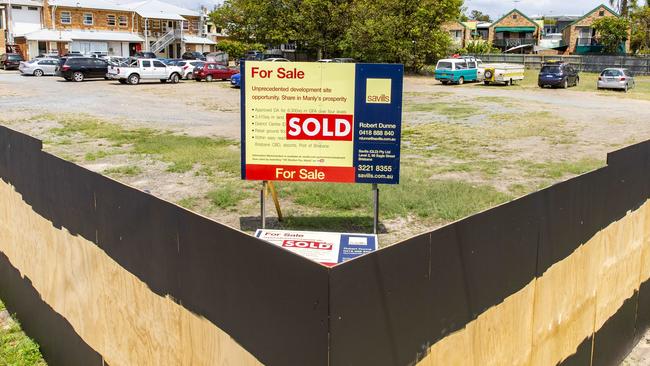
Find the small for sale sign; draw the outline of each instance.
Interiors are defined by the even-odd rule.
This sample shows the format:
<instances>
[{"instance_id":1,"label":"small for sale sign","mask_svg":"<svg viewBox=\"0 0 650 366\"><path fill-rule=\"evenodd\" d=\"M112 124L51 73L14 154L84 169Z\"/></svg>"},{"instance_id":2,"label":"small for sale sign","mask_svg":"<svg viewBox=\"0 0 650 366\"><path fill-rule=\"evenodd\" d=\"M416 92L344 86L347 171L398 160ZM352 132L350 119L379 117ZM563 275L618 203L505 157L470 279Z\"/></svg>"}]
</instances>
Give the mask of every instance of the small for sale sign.
<instances>
[{"instance_id":1,"label":"small for sale sign","mask_svg":"<svg viewBox=\"0 0 650 366\"><path fill-rule=\"evenodd\" d=\"M334 266L338 264L376 250L378 241L376 235L303 231L273 230L258 229L255 236L276 245L284 248L309 259L327 266Z\"/></svg>"}]
</instances>

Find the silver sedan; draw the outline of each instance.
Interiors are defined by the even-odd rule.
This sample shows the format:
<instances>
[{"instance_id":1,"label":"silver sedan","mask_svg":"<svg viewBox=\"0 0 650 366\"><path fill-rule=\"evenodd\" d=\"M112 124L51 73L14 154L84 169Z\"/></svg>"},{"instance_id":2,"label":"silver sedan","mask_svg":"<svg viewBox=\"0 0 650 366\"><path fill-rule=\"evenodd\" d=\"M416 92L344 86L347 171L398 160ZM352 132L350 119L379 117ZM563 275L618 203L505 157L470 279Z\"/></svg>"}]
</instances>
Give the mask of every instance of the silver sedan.
<instances>
[{"instance_id":1,"label":"silver sedan","mask_svg":"<svg viewBox=\"0 0 650 366\"><path fill-rule=\"evenodd\" d=\"M598 79L597 86L598 89L618 89L626 91L635 87L635 81L633 76L629 70L621 68L610 68L603 70Z\"/></svg>"},{"instance_id":2,"label":"silver sedan","mask_svg":"<svg viewBox=\"0 0 650 366\"><path fill-rule=\"evenodd\" d=\"M59 59L41 58L28 61L24 61L19 64L19 69L22 74L29 75L33 75L39 77L45 75L54 75L56 67L59 63Z\"/></svg>"}]
</instances>

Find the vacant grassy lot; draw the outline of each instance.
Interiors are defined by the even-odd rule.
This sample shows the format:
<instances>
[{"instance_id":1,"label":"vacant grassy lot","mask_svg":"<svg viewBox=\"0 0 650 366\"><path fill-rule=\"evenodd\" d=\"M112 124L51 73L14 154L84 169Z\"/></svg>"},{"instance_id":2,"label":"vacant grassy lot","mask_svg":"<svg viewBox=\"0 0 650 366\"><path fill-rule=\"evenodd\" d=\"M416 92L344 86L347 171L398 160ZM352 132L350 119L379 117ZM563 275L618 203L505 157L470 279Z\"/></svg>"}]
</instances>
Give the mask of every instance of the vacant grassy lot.
<instances>
[{"instance_id":1,"label":"vacant grassy lot","mask_svg":"<svg viewBox=\"0 0 650 366\"><path fill-rule=\"evenodd\" d=\"M37 366L46 365L40 352L38 345L28 337L25 334L21 329L20 324L15 320L9 317L6 311L5 306L0 299L0 365L7 366Z\"/></svg>"}]
</instances>

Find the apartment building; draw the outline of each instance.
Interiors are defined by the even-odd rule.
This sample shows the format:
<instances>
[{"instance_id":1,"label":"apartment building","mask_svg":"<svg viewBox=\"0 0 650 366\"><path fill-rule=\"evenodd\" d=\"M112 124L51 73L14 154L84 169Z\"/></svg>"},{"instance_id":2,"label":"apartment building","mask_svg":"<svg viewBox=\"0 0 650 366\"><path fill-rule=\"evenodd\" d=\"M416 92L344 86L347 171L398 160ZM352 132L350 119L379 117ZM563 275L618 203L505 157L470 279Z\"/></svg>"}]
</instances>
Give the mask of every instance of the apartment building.
<instances>
[{"instance_id":1,"label":"apartment building","mask_svg":"<svg viewBox=\"0 0 650 366\"><path fill-rule=\"evenodd\" d=\"M527 52L532 52L541 38L543 26L543 22L533 20L517 9L513 9L502 17L489 26L488 41L492 42L495 47L505 51L512 51L516 50L522 53Z\"/></svg>"},{"instance_id":2,"label":"apartment building","mask_svg":"<svg viewBox=\"0 0 650 366\"><path fill-rule=\"evenodd\" d=\"M566 53L573 54L589 54L600 53L603 48L596 31L593 27L595 21L604 17L620 17L619 14L604 4L601 4L583 16L574 21L562 29L563 37L566 43L567 47ZM626 53L630 52L629 36L627 41L620 46L619 53Z\"/></svg>"},{"instance_id":3,"label":"apartment building","mask_svg":"<svg viewBox=\"0 0 650 366\"><path fill-rule=\"evenodd\" d=\"M42 22L42 9L43 5L40 1L32 0L0 0L0 53L8 51L6 45L14 45L14 39L23 35L40 29Z\"/></svg>"},{"instance_id":4,"label":"apartment building","mask_svg":"<svg viewBox=\"0 0 650 366\"><path fill-rule=\"evenodd\" d=\"M129 56L140 51L149 51L157 53L161 57L179 57L184 51L195 51L208 52L214 50L215 42L204 35L203 28L203 17L200 13L155 0L120 4L107 0L43 0L40 13L40 24L34 29L15 34L12 40L18 47L26 58L33 58L39 54L55 52L61 54L69 52L79 52L85 54L103 54L121 56ZM12 12L10 17L16 20L16 16Z\"/></svg>"},{"instance_id":5,"label":"apartment building","mask_svg":"<svg viewBox=\"0 0 650 366\"><path fill-rule=\"evenodd\" d=\"M466 46L467 42L471 40L476 31L477 21L460 22L462 21L450 21L443 24L442 28L448 32L452 40L453 46L457 48L462 48Z\"/></svg>"}]
</instances>

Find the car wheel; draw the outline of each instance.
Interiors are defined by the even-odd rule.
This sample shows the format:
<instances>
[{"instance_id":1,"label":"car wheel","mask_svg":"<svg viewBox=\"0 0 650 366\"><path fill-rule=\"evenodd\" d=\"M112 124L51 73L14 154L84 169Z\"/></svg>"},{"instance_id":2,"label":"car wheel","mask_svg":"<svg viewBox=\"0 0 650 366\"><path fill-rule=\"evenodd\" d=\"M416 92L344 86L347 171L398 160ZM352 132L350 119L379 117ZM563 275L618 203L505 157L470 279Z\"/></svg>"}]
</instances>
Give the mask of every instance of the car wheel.
<instances>
[{"instance_id":1,"label":"car wheel","mask_svg":"<svg viewBox=\"0 0 650 366\"><path fill-rule=\"evenodd\" d=\"M207 75L205 79L208 82L212 82L213 80L213 76L211 75Z\"/></svg>"},{"instance_id":2,"label":"car wheel","mask_svg":"<svg viewBox=\"0 0 650 366\"><path fill-rule=\"evenodd\" d=\"M44 72L42 70L38 69L34 71L33 74L36 77L40 77L44 75Z\"/></svg>"},{"instance_id":3,"label":"car wheel","mask_svg":"<svg viewBox=\"0 0 650 366\"><path fill-rule=\"evenodd\" d=\"M84 76L82 72L76 71L78 72L74 72L72 78L75 82L82 82L84 80Z\"/></svg>"},{"instance_id":4,"label":"car wheel","mask_svg":"<svg viewBox=\"0 0 650 366\"><path fill-rule=\"evenodd\" d=\"M460 77L458 81L458 85L463 85L464 83L464 77Z\"/></svg>"},{"instance_id":5,"label":"car wheel","mask_svg":"<svg viewBox=\"0 0 650 366\"><path fill-rule=\"evenodd\" d=\"M567 89L569 86L568 79L565 79L562 85L563 90L564 89Z\"/></svg>"},{"instance_id":6,"label":"car wheel","mask_svg":"<svg viewBox=\"0 0 650 366\"><path fill-rule=\"evenodd\" d=\"M629 89L629 85L626 83L624 88L624 92L627 93Z\"/></svg>"},{"instance_id":7,"label":"car wheel","mask_svg":"<svg viewBox=\"0 0 650 366\"><path fill-rule=\"evenodd\" d=\"M187 74L186 78L189 80L193 79L194 77L193 73L191 72Z\"/></svg>"},{"instance_id":8,"label":"car wheel","mask_svg":"<svg viewBox=\"0 0 650 366\"><path fill-rule=\"evenodd\" d=\"M8 69L6 64L4 64L3 67L4 71L7 71Z\"/></svg>"},{"instance_id":9,"label":"car wheel","mask_svg":"<svg viewBox=\"0 0 650 366\"><path fill-rule=\"evenodd\" d=\"M136 85L138 84L140 79L139 75L135 74L131 74L128 79L128 83L132 85Z\"/></svg>"},{"instance_id":10,"label":"car wheel","mask_svg":"<svg viewBox=\"0 0 650 366\"><path fill-rule=\"evenodd\" d=\"M173 74L172 74L170 78L171 82L175 84L179 82L180 78L179 74L175 73Z\"/></svg>"}]
</instances>

